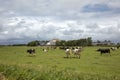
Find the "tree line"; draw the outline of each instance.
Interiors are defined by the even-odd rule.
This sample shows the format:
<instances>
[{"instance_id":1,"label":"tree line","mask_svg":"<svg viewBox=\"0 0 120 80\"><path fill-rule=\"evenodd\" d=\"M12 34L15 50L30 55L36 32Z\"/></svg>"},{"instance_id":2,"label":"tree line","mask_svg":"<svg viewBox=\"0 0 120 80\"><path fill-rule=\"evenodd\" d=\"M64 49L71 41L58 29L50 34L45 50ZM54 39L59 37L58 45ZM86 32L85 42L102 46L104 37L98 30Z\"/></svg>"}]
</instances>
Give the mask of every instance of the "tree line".
<instances>
[{"instance_id":1,"label":"tree line","mask_svg":"<svg viewBox=\"0 0 120 80\"><path fill-rule=\"evenodd\" d=\"M91 46L92 45L92 38L91 37L88 37L88 38L78 39L78 40L67 40L67 41L66 40L60 40L56 42L56 45L53 46ZM31 42L28 42L27 46L38 46L38 45L41 45L41 43L44 45L46 45L46 44L48 41L38 41L39 40L31 41ZM42 42L40 43L40 42Z\"/></svg>"},{"instance_id":2,"label":"tree line","mask_svg":"<svg viewBox=\"0 0 120 80\"><path fill-rule=\"evenodd\" d=\"M74 40L58 40L55 45L51 45L54 46L94 46L92 40L92 38L90 37L86 38L85 38ZM15 44L11 46L46 46L46 44L50 41L44 40L41 41L37 40L33 40L35 41L31 41L26 44ZM117 45L114 44L115 47L116 46L120 46L120 43L115 44ZM101 43L102 42L98 40L97 43ZM103 45L103 44L100 45L95 45L98 46L103 46ZM105 44L104 45L104 46L108 46L108 45ZM113 45L109 45L110 46L114 46ZM106 39L104 42L107 41ZM111 42L110 39L109 42Z\"/></svg>"},{"instance_id":3,"label":"tree line","mask_svg":"<svg viewBox=\"0 0 120 80\"><path fill-rule=\"evenodd\" d=\"M58 41L56 42L56 46L92 46L92 38L91 37L87 37L89 38L85 38L76 40L70 40L66 41L64 40Z\"/></svg>"}]
</instances>

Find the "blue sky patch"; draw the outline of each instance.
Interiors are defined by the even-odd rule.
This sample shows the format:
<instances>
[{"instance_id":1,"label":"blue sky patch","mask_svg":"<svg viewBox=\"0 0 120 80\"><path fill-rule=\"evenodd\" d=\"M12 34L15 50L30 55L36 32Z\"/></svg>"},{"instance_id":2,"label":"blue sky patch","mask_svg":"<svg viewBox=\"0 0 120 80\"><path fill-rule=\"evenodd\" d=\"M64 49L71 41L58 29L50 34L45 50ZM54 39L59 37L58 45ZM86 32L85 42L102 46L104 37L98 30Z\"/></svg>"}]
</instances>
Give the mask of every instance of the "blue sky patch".
<instances>
[{"instance_id":1,"label":"blue sky patch","mask_svg":"<svg viewBox=\"0 0 120 80\"><path fill-rule=\"evenodd\" d=\"M93 5L89 4L85 6L84 6L82 11L85 12L101 12L110 11L111 9L105 4L95 4Z\"/></svg>"}]
</instances>

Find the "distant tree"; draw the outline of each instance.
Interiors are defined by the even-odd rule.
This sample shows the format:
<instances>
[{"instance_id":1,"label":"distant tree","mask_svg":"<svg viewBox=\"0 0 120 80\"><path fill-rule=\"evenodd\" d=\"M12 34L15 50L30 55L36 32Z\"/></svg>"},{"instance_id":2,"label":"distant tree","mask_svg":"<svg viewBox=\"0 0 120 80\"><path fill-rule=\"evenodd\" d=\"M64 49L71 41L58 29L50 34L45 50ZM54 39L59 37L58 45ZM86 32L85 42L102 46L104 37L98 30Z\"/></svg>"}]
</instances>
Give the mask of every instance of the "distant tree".
<instances>
[{"instance_id":1,"label":"distant tree","mask_svg":"<svg viewBox=\"0 0 120 80\"><path fill-rule=\"evenodd\" d=\"M61 41L61 46L66 46L66 41L64 40Z\"/></svg>"},{"instance_id":2,"label":"distant tree","mask_svg":"<svg viewBox=\"0 0 120 80\"><path fill-rule=\"evenodd\" d=\"M67 46L72 46L73 45L71 40L68 41L64 44Z\"/></svg>"},{"instance_id":3,"label":"distant tree","mask_svg":"<svg viewBox=\"0 0 120 80\"><path fill-rule=\"evenodd\" d=\"M32 41L27 44L27 46L38 46L39 45L39 41L35 40L37 41Z\"/></svg>"},{"instance_id":4,"label":"distant tree","mask_svg":"<svg viewBox=\"0 0 120 80\"><path fill-rule=\"evenodd\" d=\"M92 46L92 39L93 38L89 37L87 39L87 46Z\"/></svg>"},{"instance_id":5,"label":"distant tree","mask_svg":"<svg viewBox=\"0 0 120 80\"><path fill-rule=\"evenodd\" d=\"M66 40L57 41L56 44L58 46L91 46L92 44L92 38L91 37L87 37L89 38L85 38L76 40L72 40L64 41Z\"/></svg>"},{"instance_id":6,"label":"distant tree","mask_svg":"<svg viewBox=\"0 0 120 80\"><path fill-rule=\"evenodd\" d=\"M61 42L60 44L61 41L57 41L56 44L57 46L61 46Z\"/></svg>"},{"instance_id":7,"label":"distant tree","mask_svg":"<svg viewBox=\"0 0 120 80\"><path fill-rule=\"evenodd\" d=\"M66 45L66 41L64 40L60 40L62 41L57 41L56 44L56 46L65 46Z\"/></svg>"},{"instance_id":8,"label":"distant tree","mask_svg":"<svg viewBox=\"0 0 120 80\"><path fill-rule=\"evenodd\" d=\"M87 40L85 39L80 39L78 44L80 45L78 46L87 46Z\"/></svg>"},{"instance_id":9,"label":"distant tree","mask_svg":"<svg viewBox=\"0 0 120 80\"><path fill-rule=\"evenodd\" d=\"M120 47L120 43L117 43L117 46Z\"/></svg>"},{"instance_id":10,"label":"distant tree","mask_svg":"<svg viewBox=\"0 0 120 80\"><path fill-rule=\"evenodd\" d=\"M101 43L101 41L97 40L97 43Z\"/></svg>"}]
</instances>

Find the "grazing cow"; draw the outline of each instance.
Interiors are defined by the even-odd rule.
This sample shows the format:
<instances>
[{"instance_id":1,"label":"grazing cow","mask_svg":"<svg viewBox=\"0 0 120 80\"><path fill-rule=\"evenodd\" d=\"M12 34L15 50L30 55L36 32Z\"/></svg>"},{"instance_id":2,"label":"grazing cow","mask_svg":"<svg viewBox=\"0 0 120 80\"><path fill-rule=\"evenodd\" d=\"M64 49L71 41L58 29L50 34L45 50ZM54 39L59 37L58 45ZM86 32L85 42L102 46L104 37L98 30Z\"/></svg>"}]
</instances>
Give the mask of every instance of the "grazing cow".
<instances>
[{"instance_id":1,"label":"grazing cow","mask_svg":"<svg viewBox=\"0 0 120 80\"><path fill-rule=\"evenodd\" d=\"M48 50L47 49L43 49L43 52L48 52Z\"/></svg>"},{"instance_id":2,"label":"grazing cow","mask_svg":"<svg viewBox=\"0 0 120 80\"><path fill-rule=\"evenodd\" d=\"M35 55L35 49L28 49L27 52L28 53L31 55Z\"/></svg>"},{"instance_id":3,"label":"grazing cow","mask_svg":"<svg viewBox=\"0 0 120 80\"><path fill-rule=\"evenodd\" d=\"M82 48L83 47L79 47L77 48L71 47L71 49L69 48L66 49L65 52L67 56L67 58L71 55L73 54L74 56L74 58L78 56L80 59Z\"/></svg>"},{"instance_id":4,"label":"grazing cow","mask_svg":"<svg viewBox=\"0 0 120 80\"><path fill-rule=\"evenodd\" d=\"M67 59L70 55L71 51L71 49L67 48L65 51L65 52L67 56Z\"/></svg>"},{"instance_id":5,"label":"grazing cow","mask_svg":"<svg viewBox=\"0 0 120 80\"><path fill-rule=\"evenodd\" d=\"M80 48L75 48L73 51L74 56L78 56L80 59L82 49Z\"/></svg>"},{"instance_id":6,"label":"grazing cow","mask_svg":"<svg viewBox=\"0 0 120 80\"><path fill-rule=\"evenodd\" d=\"M116 49L117 51L117 47L111 47L111 50L115 51Z\"/></svg>"},{"instance_id":7,"label":"grazing cow","mask_svg":"<svg viewBox=\"0 0 120 80\"><path fill-rule=\"evenodd\" d=\"M96 51L100 51L101 55L104 53L109 53L111 57L110 50L109 48L104 49L100 48Z\"/></svg>"}]
</instances>

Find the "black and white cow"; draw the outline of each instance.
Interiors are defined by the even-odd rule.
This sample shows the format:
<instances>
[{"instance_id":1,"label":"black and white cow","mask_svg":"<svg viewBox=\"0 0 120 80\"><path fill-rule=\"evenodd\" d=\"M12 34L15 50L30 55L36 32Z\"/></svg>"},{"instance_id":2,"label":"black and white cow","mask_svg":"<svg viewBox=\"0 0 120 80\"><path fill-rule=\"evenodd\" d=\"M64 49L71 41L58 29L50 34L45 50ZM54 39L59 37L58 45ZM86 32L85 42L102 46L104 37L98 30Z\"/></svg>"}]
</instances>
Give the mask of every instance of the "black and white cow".
<instances>
[{"instance_id":1,"label":"black and white cow","mask_svg":"<svg viewBox=\"0 0 120 80\"><path fill-rule=\"evenodd\" d=\"M98 51L102 54L101 55L105 53L106 53L110 54L111 57L110 51L110 49L108 48L100 48L96 51Z\"/></svg>"},{"instance_id":2,"label":"black and white cow","mask_svg":"<svg viewBox=\"0 0 120 80\"><path fill-rule=\"evenodd\" d=\"M31 55L35 55L35 49L27 49L27 53L29 53Z\"/></svg>"},{"instance_id":3,"label":"black and white cow","mask_svg":"<svg viewBox=\"0 0 120 80\"><path fill-rule=\"evenodd\" d=\"M71 53L71 49L67 48L65 51L67 58L69 57Z\"/></svg>"},{"instance_id":4,"label":"black and white cow","mask_svg":"<svg viewBox=\"0 0 120 80\"><path fill-rule=\"evenodd\" d=\"M114 51L118 49L117 47L111 47L111 50Z\"/></svg>"},{"instance_id":5,"label":"black and white cow","mask_svg":"<svg viewBox=\"0 0 120 80\"><path fill-rule=\"evenodd\" d=\"M73 50L74 57L75 55L77 58L77 55L80 59L81 55L82 48L76 48L74 49Z\"/></svg>"},{"instance_id":6,"label":"black and white cow","mask_svg":"<svg viewBox=\"0 0 120 80\"><path fill-rule=\"evenodd\" d=\"M77 57L80 59L81 55L82 48L77 47L79 48L75 48L71 47L73 48L67 48L65 51L65 52L67 56L67 58L71 56L69 55L74 55L74 58Z\"/></svg>"}]
</instances>

